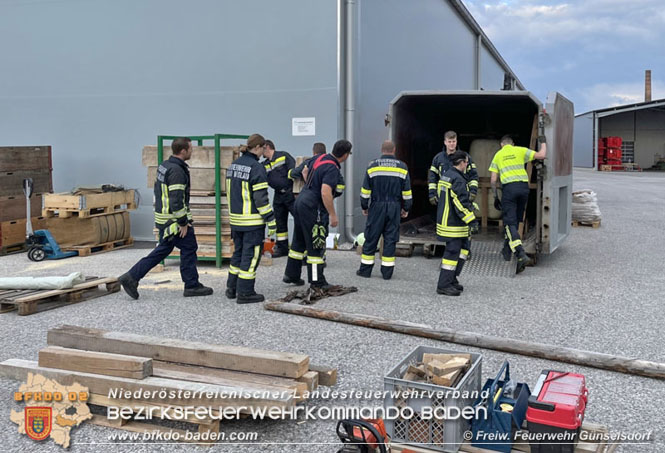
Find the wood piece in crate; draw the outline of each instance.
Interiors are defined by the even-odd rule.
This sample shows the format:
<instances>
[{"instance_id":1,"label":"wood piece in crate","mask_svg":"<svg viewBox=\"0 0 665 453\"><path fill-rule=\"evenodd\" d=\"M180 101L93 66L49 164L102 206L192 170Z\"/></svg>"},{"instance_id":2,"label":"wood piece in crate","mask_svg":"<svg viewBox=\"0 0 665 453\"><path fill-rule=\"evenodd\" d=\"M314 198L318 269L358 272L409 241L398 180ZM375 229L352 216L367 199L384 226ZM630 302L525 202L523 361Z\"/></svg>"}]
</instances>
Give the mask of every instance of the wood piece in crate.
<instances>
[{"instance_id":1,"label":"wood piece in crate","mask_svg":"<svg viewBox=\"0 0 665 453\"><path fill-rule=\"evenodd\" d=\"M0 222L9 221L26 218L26 197L22 194L18 195L5 197L0 197ZM40 217L42 208L42 194L33 194L31 198L31 217Z\"/></svg>"},{"instance_id":2,"label":"wood piece in crate","mask_svg":"<svg viewBox=\"0 0 665 453\"><path fill-rule=\"evenodd\" d=\"M291 392L298 397L308 390L307 383L288 378L214 368L154 360L153 363L153 375L159 377L208 383L220 385L255 387L270 391L287 392Z\"/></svg>"},{"instance_id":3,"label":"wood piece in crate","mask_svg":"<svg viewBox=\"0 0 665 453\"><path fill-rule=\"evenodd\" d=\"M152 359L148 358L72 349L53 346L49 346L39 351L39 366L43 367L105 375L138 379L143 379L153 374Z\"/></svg>"},{"instance_id":4,"label":"wood piece in crate","mask_svg":"<svg viewBox=\"0 0 665 453\"><path fill-rule=\"evenodd\" d=\"M293 185L293 194L297 194L301 192L303 187L304 187L304 181L301 179L295 179ZM296 156L295 159L295 167L297 167L309 157L300 156Z\"/></svg>"},{"instance_id":5,"label":"wood piece in crate","mask_svg":"<svg viewBox=\"0 0 665 453\"><path fill-rule=\"evenodd\" d=\"M247 392L241 387L231 387L153 377L148 377L141 380L40 367L37 362L18 359L10 359L0 363L0 376L17 380L25 380L29 373L40 374L49 379L53 379L62 385L71 385L75 382L87 387L89 392L104 395L109 395L109 390L116 390L120 388L127 391L155 392L155 397L146 401L162 403L166 402L176 405L194 406L199 405L243 408L290 407L294 406L294 398L287 395L275 395L268 393L260 395L253 395ZM170 389L175 391L174 397L165 401L158 398L159 391L166 389L168 395ZM189 398L184 398L183 393L190 391Z\"/></svg>"},{"instance_id":6,"label":"wood piece in crate","mask_svg":"<svg viewBox=\"0 0 665 453\"><path fill-rule=\"evenodd\" d=\"M12 172L0 171L0 197L15 196L23 196L23 180L30 177L33 181L33 193L43 193L52 192L52 177L50 169L41 169L37 170L24 170Z\"/></svg>"},{"instance_id":7,"label":"wood piece in crate","mask_svg":"<svg viewBox=\"0 0 665 453\"><path fill-rule=\"evenodd\" d=\"M315 371L319 373L319 385L324 386L332 386L336 385L337 381L337 369L329 367L326 367L314 364L310 364L309 368L311 371Z\"/></svg>"},{"instance_id":8,"label":"wood piece in crate","mask_svg":"<svg viewBox=\"0 0 665 453\"><path fill-rule=\"evenodd\" d=\"M210 192L211 190L214 194L215 188L215 173L214 169L200 168L190 168L190 190ZM156 177L157 166L150 166L147 170L147 188L153 188ZM220 169L220 181L224 182L226 175L226 169ZM221 193L225 193L226 188L226 184L221 184Z\"/></svg>"},{"instance_id":9,"label":"wood piece in crate","mask_svg":"<svg viewBox=\"0 0 665 453\"><path fill-rule=\"evenodd\" d=\"M191 168L215 169L215 146L193 146L193 152L188 164ZM232 162L239 157L239 147L235 146L220 146L220 168L229 168ZM156 145L149 145L143 147L142 156L142 166L157 166L158 149ZM170 146L164 146L163 157L166 161L172 154Z\"/></svg>"},{"instance_id":10,"label":"wood piece in crate","mask_svg":"<svg viewBox=\"0 0 665 453\"><path fill-rule=\"evenodd\" d=\"M63 247L62 251L77 251L79 257L86 257L92 255L116 250L125 248L132 247L134 243L134 239L130 237L122 240L92 245L75 246Z\"/></svg>"},{"instance_id":11,"label":"wood piece in crate","mask_svg":"<svg viewBox=\"0 0 665 453\"><path fill-rule=\"evenodd\" d=\"M202 205L209 206L214 209L216 205L216 197L213 191L212 195L200 196L191 195L190 191L190 207L193 205ZM224 195L220 197L220 206L228 206L228 198Z\"/></svg>"},{"instance_id":12,"label":"wood piece in crate","mask_svg":"<svg viewBox=\"0 0 665 453\"><path fill-rule=\"evenodd\" d=\"M52 217L57 213L60 218L72 216L77 216L82 218L112 213L117 211L132 210L137 208L138 202L138 195L134 189L130 189L122 191L101 193L87 193L75 195L69 193L45 194L43 198L43 206L42 215L45 217Z\"/></svg>"},{"instance_id":13,"label":"wood piece in crate","mask_svg":"<svg viewBox=\"0 0 665 453\"><path fill-rule=\"evenodd\" d=\"M147 357L164 361L241 371L296 378L300 377L308 371L309 357L305 355L263 350L237 346L219 345L165 338L65 325L48 331L47 340L49 345Z\"/></svg>"},{"instance_id":14,"label":"wood piece in crate","mask_svg":"<svg viewBox=\"0 0 665 453\"><path fill-rule=\"evenodd\" d=\"M39 170L52 170L52 151L51 146L13 146L11 147L0 147L0 172L9 172Z\"/></svg>"},{"instance_id":15,"label":"wood piece in crate","mask_svg":"<svg viewBox=\"0 0 665 453\"><path fill-rule=\"evenodd\" d=\"M84 283L78 284L69 289L55 290L8 290L0 292L0 312L12 311L17 309L19 315L23 316L93 299L113 293L120 290L120 285L115 277L102 278L92 277L88 277Z\"/></svg>"}]
</instances>

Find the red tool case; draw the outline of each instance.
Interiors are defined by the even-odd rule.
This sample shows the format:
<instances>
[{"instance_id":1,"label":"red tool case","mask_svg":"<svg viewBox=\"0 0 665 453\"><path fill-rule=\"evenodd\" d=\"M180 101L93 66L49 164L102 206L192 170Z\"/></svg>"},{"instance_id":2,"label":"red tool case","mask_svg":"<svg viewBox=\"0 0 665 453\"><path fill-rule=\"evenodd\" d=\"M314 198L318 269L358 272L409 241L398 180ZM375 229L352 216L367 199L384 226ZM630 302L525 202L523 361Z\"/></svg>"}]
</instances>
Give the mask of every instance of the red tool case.
<instances>
[{"instance_id":1,"label":"red tool case","mask_svg":"<svg viewBox=\"0 0 665 453\"><path fill-rule=\"evenodd\" d=\"M539 439L530 441L532 453L573 453L578 439L584 417L588 396L584 375L550 370L544 370L540 375L533 393L529 399L526 417L530 434L543 436Z\"/></svg>"}]
</instances>

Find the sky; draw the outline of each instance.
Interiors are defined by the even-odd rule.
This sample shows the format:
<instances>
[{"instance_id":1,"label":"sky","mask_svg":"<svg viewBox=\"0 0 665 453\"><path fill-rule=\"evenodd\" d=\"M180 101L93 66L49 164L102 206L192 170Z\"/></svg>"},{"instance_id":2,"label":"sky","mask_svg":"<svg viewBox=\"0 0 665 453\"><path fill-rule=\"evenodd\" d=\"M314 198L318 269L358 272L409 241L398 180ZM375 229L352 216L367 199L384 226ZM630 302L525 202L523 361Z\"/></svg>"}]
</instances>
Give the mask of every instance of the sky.
<instances>
[{"instance_id":1,"label":"sky","mask_svg":"<svg viewBox=\"0 0 665 453\"><path fill-rule=\"evenodd\" d=\"M549 91L558 91L574 102L576 114L595 109L644 101L644 81L646 68L652 70L652 100L665 98L665 0L463 0L463 2L525 87L544 102Z\"/></svg>"}]
</instances>

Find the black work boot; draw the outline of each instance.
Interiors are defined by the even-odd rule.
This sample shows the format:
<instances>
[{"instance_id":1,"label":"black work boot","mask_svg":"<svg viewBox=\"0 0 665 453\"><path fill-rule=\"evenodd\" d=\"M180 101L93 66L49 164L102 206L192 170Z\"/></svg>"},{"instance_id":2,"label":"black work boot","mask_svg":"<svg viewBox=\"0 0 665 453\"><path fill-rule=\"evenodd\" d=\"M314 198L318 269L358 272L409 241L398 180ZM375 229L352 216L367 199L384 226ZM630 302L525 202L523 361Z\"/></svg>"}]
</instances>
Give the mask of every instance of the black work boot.
<instances>
[{"instance_id":1,"label":"black work boot","mask_svg":"<svg viewBox=\"0 0 665 453\"><path fill-rule=\"evenodd\" d=\"M139 298L139 294L137 290L138 286L138 282L128 273L126 273L117 278L118 280L124 290L131 298L135 300Z\"/></svg>"},{"instance_id":2,"label":"black work boot","mask_svg":"<svg viewBox=\"0 0 665 453\"><path fill-rule=\"evenodd\" d=\"M371 274L373 269L373 265L363 264L361 262L360 268L356 271L356 275L366 278L371 278Z\"/></svg>"},{"instance_id":3,"label":"black work boot","mask_svg":"<svg viewBox=\"0 0 665 453\"><path fill-rule=\"evenodd\" d=\"M237 297L236 290L231 288L227 288L225 292L226 297L229 299L234 299Z\"/></svg>"},{"instance_id":4,"label":"black work boot","mask_svg":"<svg viewBox=\"0 0 665 453\"><path fill-rule=\"evenodd\" d=\"M283 280L284 283L289 284L293 284L297 286L302 286L306 283L305 282L302 278L297 279L293 279L291 278L286 275L284 275Z\"/></svg>"},{"instance_id":5,"label":"black work boot","mask_svg":"<svg viewBox=\"0 0 665 453\"><path fill-rule=\"evenodd\" d=\"M183 292L184 297L190 297L207 296L213 294L213 289L205 286L199 283L197 287L191 288L185 288L184 293Z\"/></svg>"},{"instance_id":6,"label":"black work boot","mask_svg":"<svg viewBox=\"0 0 665 453\"><path fill-rule=\"evenodd\" d=\"M456 277L451 286L457 290L461 292L464 290L463 284L462 286L457 279Z\"/></svg>"},{"instance_id":7,"label":"black work boot","mask_svg":"<svg viewBox=\"0 0 665 453\"><path fill-rule=\"evenodd\" d=\"M507 241L505 241L501 253L505 261L510 261L512 257L512 252L509 246Z\"/></svg>"},{"instance_id":8,"label":"black work boot","mask_svg":"<svg viewBox=\"0 0 665 453\"><path fill-rule=\"evenodd\" d=\"M276 258L288 255L289 249L288 245L288 241L277 241L275 247L274 246L272 257Z\"/></svg>"},{"instance_id":9,"label":"black work boot","mask_svg":"<svg viewBox=\"0 0 665 453\"><path fill-rule=\"evenodd\" d=\"M437 288L437 293L440 294L450 296L460 296L461 292L452 285L444 288Z\"/></svg>"},{"instance_id":10,"label":"black work boot","mask_svg":"<svg viewBox=\"0 0 665 453\"><path fill-rule=\"evenodd\" d=\"M380 268L382 276L384 280L390 280L393 274L394 268L394 266L381 266L381 268Z\"/></svg>"},{"instance_id":11,"label":"black work boot","mask_svg":"<svg viewBox=\"0 0 665 453\"><path fill-rule=\"evenodd\" d=\"M245 304L258 303L262 302L266 299L265 298L262 294L257 294L256 292L249 294L238 294L236 303L239 304Z\"/></svg>"},{"instance_id":12,"label":"black work boot","mask_svg":"<svg viewBox=\"0 0 665 453\"><path fill-rule=\"evenodd\" d=\"M517 256L517 268L516 273L518 274L524 271L526 267L532 265L532 261L526 254L523 248L520 247L516 252Z\"/></svg>"}]
</instances>

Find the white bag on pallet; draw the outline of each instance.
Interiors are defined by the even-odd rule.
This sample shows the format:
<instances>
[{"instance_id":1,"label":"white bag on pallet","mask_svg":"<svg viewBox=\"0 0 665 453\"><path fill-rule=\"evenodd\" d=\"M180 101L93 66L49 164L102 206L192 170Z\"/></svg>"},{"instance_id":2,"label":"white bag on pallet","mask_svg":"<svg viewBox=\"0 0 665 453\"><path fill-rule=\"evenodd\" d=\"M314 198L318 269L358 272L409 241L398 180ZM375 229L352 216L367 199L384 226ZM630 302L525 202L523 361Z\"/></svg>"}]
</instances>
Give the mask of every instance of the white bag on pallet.
<instances>
[{"instance_id":1,"label":"white bag on pallet","mask_svg":"<svg viewBox=\"0 0 665 453\"><path fill-rule=\"evenodd\" d=\"M586 223L601 221L601 213L598 206L597 199L597 194L592 190L587 189L583 190L572 192L572 220Z\"/></svg>"},{"instance_id":2,"label":"white bag on pallet","mask_svg":"<svg viewBox=\"0 0 665 453\"><path fill-rule=\"evenodd\" d=\"M19 289L46 290L54 290L69 289L77 284L84 283L85 279L81 272L74 272L67 276L47 277L12 277L0 278L0 289L4 290Z\"/></svg>"}]
</instances>

